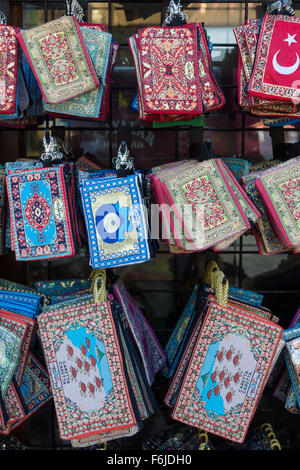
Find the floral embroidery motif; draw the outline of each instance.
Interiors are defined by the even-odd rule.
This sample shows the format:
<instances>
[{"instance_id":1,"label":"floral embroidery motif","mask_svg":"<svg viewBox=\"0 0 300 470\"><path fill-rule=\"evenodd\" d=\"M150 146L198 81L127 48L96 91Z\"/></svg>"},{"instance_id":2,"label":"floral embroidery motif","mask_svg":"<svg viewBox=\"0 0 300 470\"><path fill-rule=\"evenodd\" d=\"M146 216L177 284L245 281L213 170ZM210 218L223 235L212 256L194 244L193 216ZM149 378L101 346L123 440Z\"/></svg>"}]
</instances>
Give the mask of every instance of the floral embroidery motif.
<instances>
[{"instance_id":1,"label":"floral embroidery motif","mask_svg":"<svg viewBox=\"0 0 300 470\"><path fill-rule=\"evenodd\" d=\"M46 102L56 104L73 98L81 94L92 90L99 86L99 81L97 77L81 33L79 25L74 16L64 16L56 20L51 21L43 25L27 30L20 32L17 37L34 73Z\"/></svg>"},{"instance_id":2,"label":"floral embroidery motif","mask_svg":"<svg viewBox=\"0 0 300 470\"><path fill-rule=\"evenodd\" d=\"M271 365L272 359L282 335L282 328L267 320L262 319L246 311L235 312L228 307L222 307L215 303L211 303L200 333L197 339L191 358L172 416L176 420L205 430L237 442L243 442L250 422L262 391Z\"/></svg>"},{"instance_id":3,"label":"floral embroidery motif","mask_svg":"<svg viewBox=\"0 0 300 470\"><path fill-rule=\"evenodd\" d=\"M15 28L7 25L0 25L0 115L15 115L17 112L17 96L18 76L19 54L18 42L16 36L19 31L19 28Z\"/></svg>"}]
</instances>

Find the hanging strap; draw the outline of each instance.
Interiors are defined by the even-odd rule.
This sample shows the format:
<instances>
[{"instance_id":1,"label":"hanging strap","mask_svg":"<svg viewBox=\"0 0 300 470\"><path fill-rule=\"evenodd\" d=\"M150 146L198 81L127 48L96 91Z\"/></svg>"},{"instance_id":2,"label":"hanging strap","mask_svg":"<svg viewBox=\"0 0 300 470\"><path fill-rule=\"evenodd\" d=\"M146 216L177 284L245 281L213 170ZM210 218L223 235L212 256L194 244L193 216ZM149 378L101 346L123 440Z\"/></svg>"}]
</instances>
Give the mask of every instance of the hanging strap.
<instances>
[{"instance_id":1,"label":"hanging strap","mask_svg":"<svg viewBox=\"0 0 300 470\"><path fill-rule=\"evenodd\" d=\"M205 280L206 284L210 286L214 290L217 301L219 305L226 306L228 302L229 283L224 274L219 268L218 264L214 261L210 261L206 267L205 276Z\"/></svg>"},{"instance_id":2,"label":"hanging strap","mask_svg":"<svg viewBox=\"0 0 300 470\"><path fill-rule=\"evenodd\" d=\"M226 306L228 302L229 283L225 276L226 275L220 270L215 272L214 279L214 289L218 304L222 306Z\"/></svg>"},{"instance_id":3,"label":"hanging strap","mask_svg":"<svg viewBox=\"0 0 300 470\"><path fill-rule=\"evenodd\" d=\"M91 291L93 292L94 298L94 302L97 303L102 303L107 301L106 279L106 270L104 269L94 269L91 273L89 277L90 278L92 279ZM100 284L99 286L99 282L100 280Z\"/></svg>"},{"instance_id":4,"label":"hanging strap","mask_svg":"<svg viewBox=\"0 0 300 470\"><path fill-rule=\"evenodd\" d=\"M207 264L205 272L205 283L213 288L213 280L214 272L217 270L219 270L219 268L216 262L215 261L211 261Z\"/></svg>"}]
</instances>

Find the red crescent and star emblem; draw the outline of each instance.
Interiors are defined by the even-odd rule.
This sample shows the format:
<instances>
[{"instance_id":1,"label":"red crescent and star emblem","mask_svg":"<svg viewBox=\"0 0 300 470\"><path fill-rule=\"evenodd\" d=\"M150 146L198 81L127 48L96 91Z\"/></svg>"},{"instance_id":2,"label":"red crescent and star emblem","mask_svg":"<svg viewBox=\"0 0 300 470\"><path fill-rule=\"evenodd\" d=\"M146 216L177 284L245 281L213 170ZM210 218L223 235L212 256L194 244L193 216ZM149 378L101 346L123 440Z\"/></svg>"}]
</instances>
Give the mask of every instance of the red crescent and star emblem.
<instances>
[{"instance_id":1,"label":"red crescent and star emblem","mask_svg":"<svg viewBox=\"0 0 300 470\"><path fill-rule=\"evenodd\" d=\"M277 21L274 27L270 44L265 75L265 82L276 85L290 87L295 80L300 79L300 25L296 24L291 24L287 25L285 22Z\"/></svg>"}]
</instances>

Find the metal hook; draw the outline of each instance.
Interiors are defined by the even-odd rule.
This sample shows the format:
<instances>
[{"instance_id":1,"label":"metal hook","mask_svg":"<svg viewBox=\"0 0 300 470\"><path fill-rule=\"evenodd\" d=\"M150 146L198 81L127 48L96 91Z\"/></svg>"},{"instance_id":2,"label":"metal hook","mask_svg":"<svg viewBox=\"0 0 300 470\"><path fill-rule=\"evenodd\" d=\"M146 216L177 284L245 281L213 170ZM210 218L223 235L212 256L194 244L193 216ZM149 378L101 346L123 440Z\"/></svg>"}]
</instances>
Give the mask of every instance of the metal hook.
<instances>
[{"instance_id":1,"label":"metal hook","mask_svg":"<svg viewBox=\"0 0 300 470\"><path fill-rule=\"evenodd\" d=\"M188 15L182 12L182 6L180 2L180 0L178 0L177 4L176 5L175 0L170 0L170 1L163 24L163 26L165 26L171 23L175 16L179 16L182 20L183 21L187 21L188 17Z\"/></svg>"},{"instance_id":2,"label":"metal hook","mask_svg":"<svg viewBox=\"0 0 300 470\"><path fill-rule=\"evenodd\" d=\"M7 23L7 17L3 11L0 11L0 25L6 25Z\"/></svg>"},{"instance_id":3,"label":"metal hook","mask_svg":"<svg viewBox=\"0 0 300 470\"><path fill-rule=\"evenodd\" d=\"M112 159L115 170L130 170L134 169L134 166L133 157L130 156L130 153L128 149L126 141L122 141L119 146L117 157L114 157L113 160Z\"/></svg>"},{"instance_id":4,"label":"metal hook","mask_svg":"<svg viewBox=\"0 0 300 470\"><path fill-rule=\"evenodd\" d=\"M83 21L84 14L83 9L77 0L65 0L66 8L66 16L75 16L79 23Z\"/></svg>"},{"instance_id":5,"label":"metal hook","mask_svg":"<svg viewBox=\"0 0 300 470\"><path fill-rule=\"evenodd\" d=\"M293 16L295 15L295 12L292 6L292 0L278 0L274 2L267 3L266 7L266 11L268 14L277 12L279 14L285 12L290 15Z\"/></svg>"},{"instance_id":6,"label":"metal hook","mask_svg":"<svg viewBox=\"0 0 300 470\"><path fill-rule=\"evenodd\" d=\"M49 161L53 162L54 161L61 160L65 157L64 155L60 150L60 145L55 137L51 136L46 131L46 135L43 138L43 143L44 151L40 156L40 160L43 162Z\"/></svg>"}]
</instances>

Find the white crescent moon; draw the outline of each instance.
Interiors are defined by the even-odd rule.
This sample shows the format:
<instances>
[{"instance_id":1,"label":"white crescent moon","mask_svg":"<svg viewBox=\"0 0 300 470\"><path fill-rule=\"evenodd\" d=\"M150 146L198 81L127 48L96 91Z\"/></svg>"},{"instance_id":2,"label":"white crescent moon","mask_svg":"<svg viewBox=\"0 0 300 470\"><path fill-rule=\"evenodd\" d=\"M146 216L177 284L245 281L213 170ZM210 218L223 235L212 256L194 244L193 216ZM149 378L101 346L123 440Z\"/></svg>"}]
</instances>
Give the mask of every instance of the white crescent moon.
<instances>
[{"instance_id":1,"label":"white crescent moon","mask_svg":"<svg viewBox=\"0 0 300 470\"><path fill-rule=\"evenodd\" d=\"M296 53L297 58L295 63L292 66L288 67L280 65L277 60L277 56L280 51L279 49L275 54L274 54L272 63L275 70L280 74L285 75L289 75L294 73L298 68L300 64L300 60L298 54Z\"/></svg>"}]
</instances>

